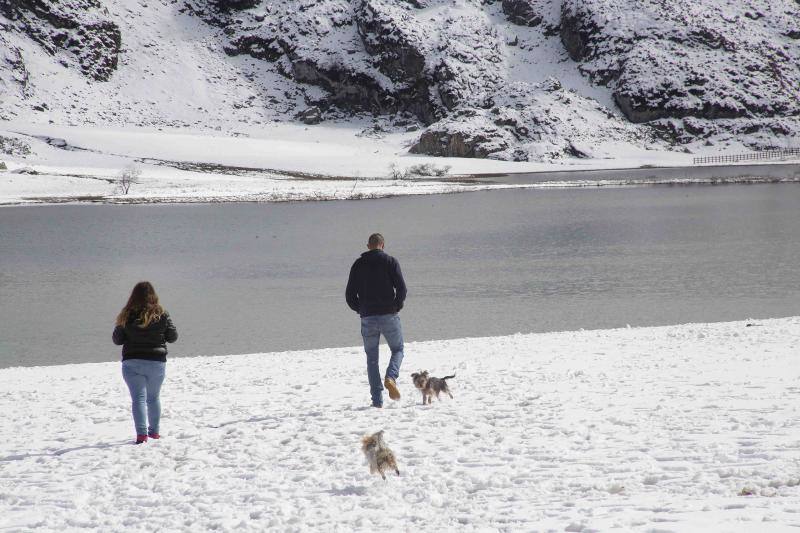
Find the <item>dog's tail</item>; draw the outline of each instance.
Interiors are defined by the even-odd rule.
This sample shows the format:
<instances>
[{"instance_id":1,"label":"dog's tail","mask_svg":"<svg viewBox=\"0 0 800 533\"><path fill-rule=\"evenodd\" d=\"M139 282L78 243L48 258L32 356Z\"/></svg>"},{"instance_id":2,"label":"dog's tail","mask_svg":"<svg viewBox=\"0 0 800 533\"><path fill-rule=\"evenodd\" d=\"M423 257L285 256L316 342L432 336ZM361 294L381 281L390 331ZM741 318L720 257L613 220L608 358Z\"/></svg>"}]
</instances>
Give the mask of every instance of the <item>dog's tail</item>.
<instances>
[{"instance_id":1,"label":"dog's tail","mask_svg":"<svg viewBox=\"0 0 800 533\"><path fill-rule=\"evenodd\" d=\"M449 379L451 379L455 377L455 374L452 375L443 377L443 378L440 379L443 381Z\"/></svg>"}]
</instances>

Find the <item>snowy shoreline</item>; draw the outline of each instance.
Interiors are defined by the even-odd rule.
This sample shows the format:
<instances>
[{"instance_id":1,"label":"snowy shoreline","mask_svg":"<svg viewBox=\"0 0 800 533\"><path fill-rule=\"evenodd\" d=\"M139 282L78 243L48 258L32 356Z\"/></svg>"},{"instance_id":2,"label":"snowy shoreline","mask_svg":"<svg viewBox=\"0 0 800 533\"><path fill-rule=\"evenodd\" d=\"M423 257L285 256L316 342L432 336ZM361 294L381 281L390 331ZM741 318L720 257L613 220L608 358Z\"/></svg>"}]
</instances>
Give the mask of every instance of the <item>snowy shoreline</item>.
<instances>
[{"instance_id":1,"label":"snowy shoreline","mask_svg":"<svg viewBox=\"0 0 800 533\"><path fill-rule=\"evenodd\" d=\"M607 529L677 531L781 531L800 526L800 368L796 363L800 340L800 316L778 319L673 326L548 333L408 343L400 381L403 398L380 411L370 409L361 347L263 354L171 358L164 390L163 440L138 447L129 444L132 431L127 396L117 362L41 367L0 369L0 410L7 424L0 446L0 529L53 531L67 529L151 531L155 526L173 530L337 530L418 529L597 531ZM382 428L399 461L401 477L370 477L357 445L360 435ZM457 373L452 385L454 397L423 407L408 375L423 368L437 375Z\"/></svg>"},{"instance_id":2,"label":"snowy shoreline","mask_svg":"<svg viewBox=\"0 0 800 533\"><path fill-rule=\"evenodd\" d=\"M347 200L351 201L412 196L451 194L486 191L540 189L576 189L667 186L728 185L742 184L753 185L777 183L800 183L800 177L784 178L750 176L720 178L638 179L617 179L546 181L535 183L507 184L497 183L471 184L469 179L462 181L457 177L446 180L417 180L411 181L369 180L338 180L341 186L334 189L318 182L308 181L309 189L301 191L289 190L277 190L270 193L245 193L224 195L174 196L112 196L90 195L40 196L33 197L15 196L0 199L0 207L79 205L132 205L265 203L322 202Z\"/></svg>"},{"instance_id":3,"label":"snowy shoreline","mask_svg":"<svg viewBox=\"0 0 800 533\"><path fill-rule=\"evenodd\" d=\"M9 169L0 172L0 205L84 204L270 202L362 199L516 188L572 188L674 184L759 183L777 181L767 176L719 178L636 179L598 178L578 179L568 171L602 171L643 168L693 168L690 154L628 149L609 159L570 160L548 163L415 156L405 153L412 134L390 133L380 138L364 137L358 127L351 125L307 127L295 124L270 124L267 129L227 135L200 130L117 129L94 127L70 127L0 122L0 136L27 147L31 152L0 157ZM490 177L539 172L563 173L563 178L553 177L541 182L515 183L493 182ZM132 185L128 194L122 194L116 182L122 171L133 166L141 172L139 182ZM445 176L405 175L409 168L422 166L432 172L444 172ZM778 181L800 181L799 174Z\"/></svg>"}]
</instances>

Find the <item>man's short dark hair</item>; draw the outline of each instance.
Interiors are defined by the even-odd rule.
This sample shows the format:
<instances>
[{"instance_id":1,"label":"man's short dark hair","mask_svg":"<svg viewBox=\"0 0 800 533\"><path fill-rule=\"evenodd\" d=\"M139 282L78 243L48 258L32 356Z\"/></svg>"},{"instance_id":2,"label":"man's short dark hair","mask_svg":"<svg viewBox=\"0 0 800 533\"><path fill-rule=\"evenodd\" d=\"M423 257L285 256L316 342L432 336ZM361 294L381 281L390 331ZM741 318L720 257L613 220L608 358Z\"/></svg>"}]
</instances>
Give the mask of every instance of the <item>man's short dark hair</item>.
<instances>
[{"instance_id":1,"label":"man's short dark hair","mask_svg":"<svg viewBox=\"0 0 800 533\"><path fill-rule=\"evenodd\" d=\"M375 233L370 235L368 241L368 247L371 249L378 248L379 246L384 244L384 237L379 233Z\"/></svg>"}]
</instances>

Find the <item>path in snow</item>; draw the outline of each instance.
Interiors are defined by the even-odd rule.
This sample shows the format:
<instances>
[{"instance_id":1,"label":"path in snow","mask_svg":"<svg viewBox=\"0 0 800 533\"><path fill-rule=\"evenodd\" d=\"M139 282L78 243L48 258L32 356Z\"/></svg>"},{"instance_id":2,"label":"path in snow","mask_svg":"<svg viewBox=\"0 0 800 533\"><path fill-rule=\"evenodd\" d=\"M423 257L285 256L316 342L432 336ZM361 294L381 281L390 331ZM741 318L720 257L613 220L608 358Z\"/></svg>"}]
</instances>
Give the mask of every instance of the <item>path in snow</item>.
<instances>
[{"instance_id":1,"label":"path in snow","mask_svg":"<svg viewBox=\"0 0 800 533\"><path fill-rule=\"evenodd\" d=\"M0 369L0 410L5 424L0 446L0 530L208 530L454 530L606 530L613 527L654 531L777 531L800 525L800 364L800 317L759 321L755 328L740 322L633 329L572 332L416 343L408 344L400 381L403 398L380 411L366 407L369 399L361 348L171 359L164 391L163 440L132 446L128 396L117 363ZM359 449L359 436L381 429L397 456L402 476L370 476ZM455 398L423 407L408 375L425 368L435 375L458 374L451 384Z\"/></svg>"}]
</instances>

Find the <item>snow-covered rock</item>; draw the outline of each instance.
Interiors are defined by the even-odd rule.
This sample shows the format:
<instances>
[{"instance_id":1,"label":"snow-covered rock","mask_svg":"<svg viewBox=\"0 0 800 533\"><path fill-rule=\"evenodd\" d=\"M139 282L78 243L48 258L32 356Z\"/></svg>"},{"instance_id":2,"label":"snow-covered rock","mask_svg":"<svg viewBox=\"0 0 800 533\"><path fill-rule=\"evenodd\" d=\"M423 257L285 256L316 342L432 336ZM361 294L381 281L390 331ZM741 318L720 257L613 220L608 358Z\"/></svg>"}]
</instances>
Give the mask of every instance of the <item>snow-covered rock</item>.
<instances>
[{"instance_id":1,"label":"snow-covered rock","mask_svg":"<svg viewBox=\"0 0 800 533\"><path fill-rule=\"evenodd\" d=\"M354 2L314 3L301 8L299 13L282 2L272 3L267 11L252 10L245 23L223 22L234 31L228 52L276 62L283 73L297 82L317 85L325 91L323 98L312 103L326 110L335 106L376 113L405 113L430 126L410 149L412 153L465 157L492 157L512 160L549 159L584 153L573 146L585 140L637 140L646 136L642 129L630 128L595 101L561 89L559 82L548 79L544 84L510 80L506 45L494 19L503 16L499 6L486 6L479 2L455 3L431 0L423 4L370 0ZM580 119L581 112L600 118L588 122ZM557 87L562 92L548 96Z\"/></svg>"},{"instance_id":2,"label":"snow-covered rock","mask_svg":"<svg viewBox=\"0 0 800 533\"><path fill-rule=\"evenodd\" d=\"M11 156L24 156L31 153L30 145L25 141L17 136L0 136L0 153Z\"/></svg>"},{"instance_id":3,"label":"snow-covered rock","mask_svg":"<svg viewBox=\"0 0 800 533\"><path fill-rule=\"evenodd\" d=\"M5 20L0 17L0 26L6 31L14 29L27 35L35 41L50 55L65 67L75 67L88 77L98 81L106 81L117 67L122 35L117 24L108 19L108 12L98 0L28 0L22 1L0 0L0 13ZM5 48L4 43L0 42L0 47Z\"/></svg>"},{"instance_id":4,"label":"snow-covered rock","mask_svg":"<svg viewBox=\"0 0 800 533\"><path fill-rule=\"evenodd\" d=\"M535 27L542 23L543 19L538 0L502 0L503 11L511 22L521 25Z\"/></svg>"},{"instance_id":5,"label":"snow-covered rock","mask_svg":"<svg viewBox=\"0 0 800 533\"><path fill-rule=\"evenodd\" d=\"M274 2L261 8L238 14L235 20L221 20L224 26L232 35L226 51L231 55L246 54L256 58L275 62L282 73L300 83L316 85L327 93L319 104L325 107L337 106L356 111L366 110L376 114L406 112L415 116L426 125L434 122L461 105L482 104L498 90L503 78L501 71L503 44L483 11L470 4L454 8L443 2L428 2L424 10L415 8L419 4L379 0L324 2L285 2Z\"/></svg>"},{"instance_id":6,"label":"snow-covered rock","mask_svg":"<svg viewBox=\"0 0 800 533\"><path fill-rule=\"evenodd\" d=\"M0 91L5 95L15 94L19 97L24 97L29 94L28 81L29 75L20 52L18 48L8 43L3 34L0 34L0 76ZM1 23L0 28L6 29Z\"/></svg>"},{"instance_id":7,"label":"snow-covered rock","mask_svg":"<svg viewBox=\"0 0 800 533\"><path fill-rule=\"evenodd\" d=\"M488 109L474 108L463 108L428 128L411 148L410 152L453 157L487 157L514 161L551 160L567 157L605 157L604 146L615 143L644 143L647 139L645 130L638 128L615 116L594 101L565 88L554 78L536 85L519 82L511 85L502 96L496 97L496 105ZM582 132L581 125L589 125Z\"/></svg>"},{"instance_id":8,"label":"snow-covered rock","mask_svg":"<svg viewBox=\"0 0 800 533\"><path fill-rule=\"evenodd\" d=\"M297 120L310 124L328 120L375 121L398 131L422 129L412 151L426 154L550 161L603 150L603 144L666 149L675 144L729 143L758 147L786 147L800 132L800 31L797 24L800 6L789 0L699 0L689 5L676 0L621 1L595 0L134 0L0 0L0 118L64 124L171 126L235 130L241 125ZM553 79L564 88L554 91Z\"/></svg>"},{"instance_id":9,"label":"snow-covered rock","mask_svg":"<svg viewBox=\"0 0 800 533\"><path fill-rule=\"evenodd\" d=\"M565 0L562 9L561 38L572 59L581 62L580 69L596 83L610 87L618 106L628 119L638 123L664 119L693 118L682 125L682 136L691 138L701 131L765 130L768 137L786 129L798 131L779 119L800 116L800 45L796 36L800 14L800 3L788 0L700 0L689 3L673 1L649 0L634 3L605 0ZM744 119L737 123L730 119Z\"/></svg>"}]
</instances>

